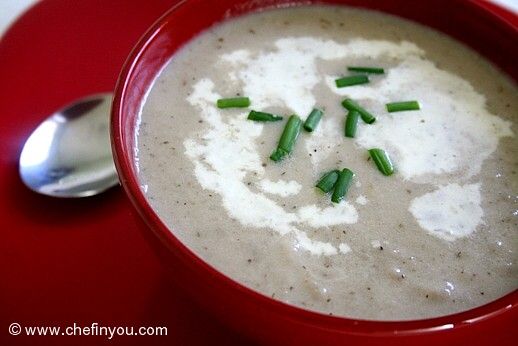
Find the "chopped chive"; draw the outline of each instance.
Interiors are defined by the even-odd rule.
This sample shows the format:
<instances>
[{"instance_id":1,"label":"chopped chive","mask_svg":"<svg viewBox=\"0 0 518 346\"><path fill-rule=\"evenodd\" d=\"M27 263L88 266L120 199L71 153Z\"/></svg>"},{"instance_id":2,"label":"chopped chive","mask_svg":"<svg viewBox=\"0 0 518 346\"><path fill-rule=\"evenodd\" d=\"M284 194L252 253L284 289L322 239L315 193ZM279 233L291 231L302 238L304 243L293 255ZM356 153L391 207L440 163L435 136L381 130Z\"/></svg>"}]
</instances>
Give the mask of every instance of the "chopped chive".
<instances>
[{"instance_id":1,"label":"chopped chive","mask_svg":"<svg viewBox=\"0 0 518 346\"><path fill-rule=\"evenodd\" d=\"M299 134L302 123L301 119L296 115L291 115L284 129L279 142L278 148L282 149L288 153L292 152L293 148Z\"/></svg>"},{"instance_id":2,"label":"chopped chive","mask_svg":"<svg viewBox=\"0 0 518 346\"><path fill-rule=\"evenodd\" d=\"M270 155L270 159L273 161L277 162L283 159L288 153L282 149L278 148L276 149L275 149L273 153Z\"/></svg>"},{"instance_id":3,"label":"chopped chive","mask_svg":"<svg viewBox=\"0 0 518 346\"><path fill-rule=\"evenodd\" d=\"M274 161L279 161L292 152L295 143L299 135L302 123L301 119L296 115L291 115L286 125L280 138L278 146L276 150L270 155L270 159Z\"/></svg>"},{"instance_id":4,"label":"chopped chive","mask_svg":"<svg viewBox=\"0 0 518 346\"><path fill-rule=\"evenodd\" d=\"M323 191L325 193L326 193L332 190L337 180L339 175L339 171L337 170L333 170L323 175L316 185L316 187Z\"/></svg>"},{"instance_id":5,"label":"chopped chive","mask_svg":"<svg viewBox=\"0 0 518 346\"><path fill-rule=\"evenodd\" d=\"M283 119L283 118L284 117L271 114L270 113L260 112L252 110L249 114L247 118L248 120L261 121L265 122L272 121L279 121Z\"/></svg>"},{"instance_id":6,"label":"chopped chive","mask_svg":"<svg viewBox=\"0 0 518 346\"><path fill-rule=\"evenodd\" d=\"M356 133L357 128L358 120L360 116L360 113L354 110L350 111L349 111L346 119L345 128L345 136L350 138L354 138Z\"/></svg>"},{"instance_id":7,"label":"chopped chive","mask_svg":"<svg viewBox=\"0 0 518 346\"><path fill-rule=\"evenodd\" d=\"M352 72L370 73L375 74L384 74L384 70L383 68L373 67L348 67L348 70Z\"/></svg>"},{"instance_id":8,"label":"chopped chive","mask_svg":"<svg viewBox=\"0 0 518 346\"><path fill-rule=\"evenodd\" d=\"M388 155L384 150L376 148L375 148L368 150L371 157L375 163L377 167L384 175L388 176L392 175L394 171L394 167Z\"/></svg>"},{"instance_id":9,"label":"chopped chive","mask_svg":"<svg viewBox=\"0 0 518 346\"><path fill-rule=\"evenodd\" d=\"M346 195L353 178L354 174L353 172L346 168L345 168L338 174L338 178L334 187L334 190L331 198L332 202L337 203L344 199L345 195Z\"/></svg>"},{"instance_id":10,"label":"chopped chive","mask_svg":"<svg viewBox=\"0 0 518 346\"><path fill-rule=\"evenodd\" d=\"M311 132L316 128L323 114L324 113L320 110L315 108L311 112L306 119L303 126L306 131Z\"/></svg>"},{"instance_id":11,"label":"chopped chive","mask_svg":"<svg viewBox=\"0 0 518 346\"><path fill-rule=\"evenodd\" d=\"M234 98L230 98L218 99L217 102L217 107L220 108L242 108L249 107L251 103L249 98L247 97L236 97Z\"/></svg>"},{"instance_id":12,"label":"chopped chive","mask_svg":"<svg viewBox=\"0 0 518 346\"><path fill-rule=\"evenodd\" d=\"M405 101L403 102L395 102L386 104L387 111L390 112L408 111L411 110L420 110L420 106L418 102L416 101Z\"/></svg>"},{"instance_id":13,"label":"chopped chive","mask_svg":"<svg viewBox=\"0 0 518 346\"><path fill-rule=\"evenodd\" d=\"M374 123L376 119L373 115L363 108L358 104L354 101L350 99L347 99L342 102L343 107L349 110L350 111L356 111L360 114L362 119L365 123L370 124Z\"/></svg>"},{"instance_id":14,"label":"chopped chive","mask_svg":"<svg viewBox=\"0 0 518 346\"><path fill-rule=\"evenodd\" d=\"M356 75L352 76L349 76L337 79L335 81L336 86L339 88L356 85L368 83L370 81L369 80L368 76L364 75Z\"/></svg>"}]
</instances>

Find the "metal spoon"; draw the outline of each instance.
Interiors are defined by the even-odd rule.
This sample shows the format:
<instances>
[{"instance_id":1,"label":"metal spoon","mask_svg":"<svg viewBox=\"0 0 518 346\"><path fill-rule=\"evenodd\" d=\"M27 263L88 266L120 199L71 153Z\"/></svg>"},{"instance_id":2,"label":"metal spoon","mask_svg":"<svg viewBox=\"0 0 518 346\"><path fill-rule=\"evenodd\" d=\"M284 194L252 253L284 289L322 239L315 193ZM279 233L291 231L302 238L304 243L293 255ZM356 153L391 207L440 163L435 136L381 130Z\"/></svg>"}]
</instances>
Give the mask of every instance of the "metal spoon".
<instances>
[{"instance_id":1,"label":"metal spoon","mask_svg":"<svg viewBox=\"0 0 518 346\"><path fill-rule=\"evenodd\" d=\"M91 196L102 192L118 183L118 179L111 151L109 131L109 117L112 94L99 94L78 100L74 102L53 114L37 127L24 144L19 163L19 171L23 182L32 190L38 193L55 197L82 197Z\"/></svg>"}]
</instances>

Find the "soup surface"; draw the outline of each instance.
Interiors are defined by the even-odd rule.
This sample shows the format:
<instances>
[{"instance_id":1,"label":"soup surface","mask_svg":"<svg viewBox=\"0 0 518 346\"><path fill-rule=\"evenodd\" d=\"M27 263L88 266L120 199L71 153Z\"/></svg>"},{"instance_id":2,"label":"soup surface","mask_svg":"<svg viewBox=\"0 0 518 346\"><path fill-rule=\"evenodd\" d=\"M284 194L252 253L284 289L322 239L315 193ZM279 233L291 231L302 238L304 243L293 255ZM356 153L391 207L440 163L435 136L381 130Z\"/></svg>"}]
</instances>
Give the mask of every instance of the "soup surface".
<instances>
[{"instance_id":1,"label":"soup surface","mask_svg":"<svg viewBox=\"0 0 518 346\"><path fill-rule=\"evenodd\" d=\"M518 197L516 119L518 108L517 85L473 51L442 34L409 21L376 12L340 7L310 7L271 10L241 17L210 28L177 52L156 78L143 103L138 125L136 160L141 184L152 207L175 235L204 260L233 279L268 296L312 311L364 319L385 320L423 319L462 311L497 299L517 288ZM290 156L278 163L268 158L277 145L289 114L297 114L304 120L315 106L325 112L314 133L302 131ZM346 167L356 173L345 200L337 204L313 187L324 172ZM360 120L355 138L344 137L345 110L340 103L346 98L352 98L378 117L370 126ZM351 74L346 66L375 66L384 68L385 74L369 75L370 83L337 89L334 79ZM370 159L367 150L378 146L389 154L397 171L391 176L383 176ZM218 109L217 99L247 95L252 102L249 108ZM417 100L422 109L388 114L385 105L389 102ZM283 121L261 123L246 119L251 109L284 115Z\"/></svg>"}]
</instances>

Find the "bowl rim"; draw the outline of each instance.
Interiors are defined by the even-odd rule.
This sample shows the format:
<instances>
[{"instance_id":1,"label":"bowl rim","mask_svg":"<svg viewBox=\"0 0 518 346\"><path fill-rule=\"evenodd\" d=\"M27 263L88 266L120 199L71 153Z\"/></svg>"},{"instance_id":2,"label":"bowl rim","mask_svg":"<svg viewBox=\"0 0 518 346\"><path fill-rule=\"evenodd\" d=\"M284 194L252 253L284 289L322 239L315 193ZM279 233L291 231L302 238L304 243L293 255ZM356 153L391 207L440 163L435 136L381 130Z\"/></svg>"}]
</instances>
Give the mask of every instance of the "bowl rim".
<instances>
[{"instance_id":1,"label":"bowl rim","mask_svg":"<svg viewBox=\"0 0 518 346\"><path fill-rule=\"evenodd\" d=\"M365 320L325 314L320 312L305 309L274 299L247 287L221 272L198 256L173 234L153 210L147 200L136 175L132 173L134 164L132 152L125 149L125 143L130 134L125 132L123 102L127 94L131 78L145 51L163 31L170 18L179 8L189 5L194 0L180 0L160 17L145 33L134 47L123 66L116 84L112 106L110 130L113 155L121 184L134 207L150 229L170 251L177 251L209 274L229 291L239 292L257 303L278 314L299 322L342 333L383 337L391 336L420 335L465 327L500 315L518 307L518 289L498 299L481 306L461 312L433 318L414 320L385 321L381 320ZM469 0L468 3L477 11L482 11L492 16L496 23L518 34L518 26L501 15L481 0ZM302 4L313 4L315 1L306 1Z\"/></svg>"}]
</instances>

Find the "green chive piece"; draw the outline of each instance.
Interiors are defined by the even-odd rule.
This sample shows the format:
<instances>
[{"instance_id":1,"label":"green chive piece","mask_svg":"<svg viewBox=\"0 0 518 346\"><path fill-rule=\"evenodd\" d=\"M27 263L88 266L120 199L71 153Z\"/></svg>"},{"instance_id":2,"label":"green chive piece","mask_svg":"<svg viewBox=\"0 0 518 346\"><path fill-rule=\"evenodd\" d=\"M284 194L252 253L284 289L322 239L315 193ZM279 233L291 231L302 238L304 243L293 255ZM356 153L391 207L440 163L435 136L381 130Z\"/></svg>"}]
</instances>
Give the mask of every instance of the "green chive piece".
<instances>
[{"instance_id":1,"label":"green chive piece","mask_svg":"<svg viewBox=\"0 0 518 346\"><path fill-rule=\"evenodd\" d=\"M283 159L287 155L291 154L296 141L298 137L302 126L302 122L300 118L296 115L291 115L284 129L279 141L277 149L270 155L270 159L277 162Z\"/></svg>"},{"instance_id":2,"label":"green chive piece","mask_svg":"<svg viewBox=\"0 0 518 346\"><path fill-rule=\"evenodd\" d=\"M403 102L395 102L386 104L387 111L390 112L410 111L411 110L420 110L420 106L418 102L416 101L405 101Z\"/></svg>"},{"instance_id":3,"label":"green chive piece","mask_svg":"<svg viewBox=\"0 0 518 346\"><path fill-rule=\"evenodd\" d=\"M266 122L279 121L283 119L283 118L284 117L271 114L270 113L260 112L252 110L249 114L247 118L249 120Z\"/></svg>"},{"instance_id":4,"label":"green chive piece","mask_svg":"<svg viewBox=\"0 0 518 346\"><path fill-rule=\"evenodd\" d=\"M333 189L337 180L339 175L339 171L338 170L334 170L324 174L320 179L316 185L317 189L318 188L325 193L327 193Z\"/></svg>"},{"instance_id":5,"label":"green chive piece","mask_svg":"<svg viewBox=\"0 0 518 346\"><path fill-rule=\"evenodd\" d=\"M375 148L368 150L371 158L372 158L380 172L384 174L385 176L389 176L393 174L394 170L394 167L388 155L384 150L376 148Z\"/></svg>"},{"instance_id":6,"label":"green chive piece","mask_svg":"<svg viewBox=\"0 0 518 346\"><path fill-rule=\"evenodd\" d=\"M233 98L228 98L218 99L217 102L217 107L221 109L226 108L244 108L249 107L251 103L249 98L247 97L237 97Z\"/></svg>"},{"instance_id":7,"label":"green chive piece","mask_svg":"<svg viewBox=\"0 0 518 346\"><path fill-rule=\"evenodd\" d=\"M345 136L350 138L354 138L356 133L358 121L360 114L358 111L352 110L353 111L349 111L346 119L345 128Z\"/></svg>"},{"instance_id":8,"label":"green chive piece","mask_svg":"<svg viewBox=\"0 0 518 346\"><path fill-rule=\"evenodd\" d=\"M373 115L363 108L358 104L354 101L350 99L347 99L342 102L343 107L350 111L356 111L360 114L362 119L365 123L370 124L374 123L376 119Z\"/></svg>"},{"instance_id":9,"label":"green chive piece","mask_svg":"<svg viewBox=\"0 0 518 346\"><path fill-rule=\"evenodd\" d=\"M352 72L368 73L375 74L384 74L385 72L383 68L373 67L348 67L347 69Z\"/></svg>"},{"instance_id":10,"label":"green chive piece","mask_svg":"<svg viewBox=\"0 0 518 346\"><path fill-rule=\"evenodd\" d=\"M270 159L275 162L277 162L283 159L288 153L282 149L278 148L274 150L274 152L270 155Z\"/></svg>"},{"instance_id":11,"label":"green chive piece","mask_svg":"<svg viewBox=\"0 0 518 346\"><path fill-rule=\"evenodd\" d=\"M306 131L308 132L312 132L317 126L324 112L320 110L315 108L311 112L306 119L303 126Z\"/></svg>"},{"instance_id":12,"label":"green chive piece","mask_svg":"<svg viewBox=\"0 0 518 346\"><path fill-rule=\"evenodd\" d=\"M291 115L284 129L279 142L278 148L282 149L288 153L292 152L294 145L299 135L302 123L301 119L296 115Z\"/></svg>"},{"instance_id":13,"label":"green chive piece","mask_svg":"<svg viewBox=\"0 0 518 346\"><path fill-rule=\"evenodd\" d=\"M354 174L351 170L345 168L338 174L338 178L334 187L334 190L331 198L332 202L336 203L340 203L344 199L346 195L353 178Z\"/></svg>"},{"instance_id":14,"label":"green chive piece","mask_svg":"<svg viewBox=\"0 0 518 346\"><path fill-rule=\"evenodd\" d=\"M356 75L352 76L349 76L338 79L335 80L336 87L340 88L362 84L369 83L369 79L367 75Z\"/></svg>"}]
</instances>

